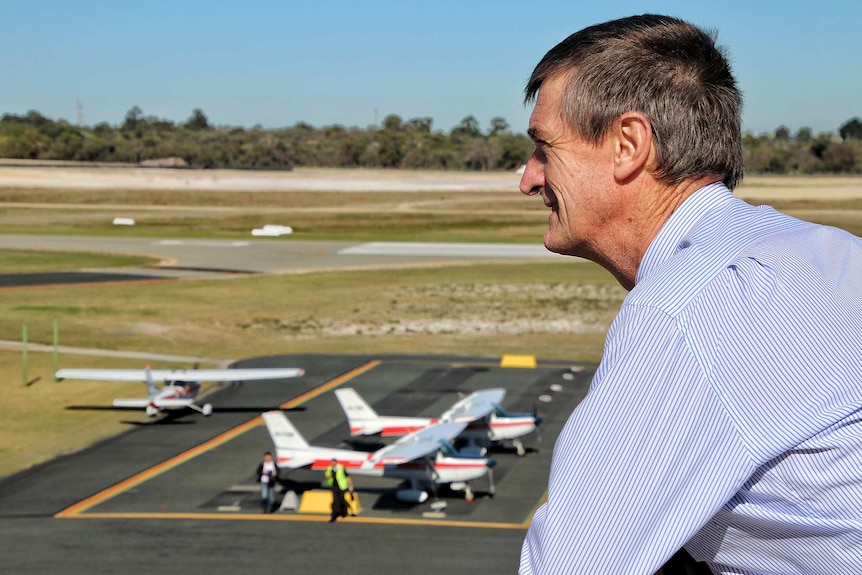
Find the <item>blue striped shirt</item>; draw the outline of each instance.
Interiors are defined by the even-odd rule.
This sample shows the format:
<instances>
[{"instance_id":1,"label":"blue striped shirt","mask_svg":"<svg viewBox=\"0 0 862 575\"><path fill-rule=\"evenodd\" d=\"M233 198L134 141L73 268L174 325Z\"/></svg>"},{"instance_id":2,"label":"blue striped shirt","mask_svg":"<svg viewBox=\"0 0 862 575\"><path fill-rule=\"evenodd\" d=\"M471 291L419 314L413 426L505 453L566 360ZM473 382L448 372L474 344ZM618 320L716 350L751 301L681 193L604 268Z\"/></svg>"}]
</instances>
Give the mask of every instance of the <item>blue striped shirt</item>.
<instances>
[{"instance_id":1,"label":"blue striped shirt","mask_svg":"<svg viewBox=\"0 0 862 575\"><path fill-rule=\"evenodd\" d=\"M754 207L738 199L722 184L711 184L688 198L664 225L641 261L635 284L608 333L603 358L588 392L563 429L554 447L547 502L536 511L521 551L521 574L653 574L683 545L696 560L707 562L715 573L752 574L862 574L862 240L843 231L797 220L767 207Z\"/></svg>"}]
</instances>

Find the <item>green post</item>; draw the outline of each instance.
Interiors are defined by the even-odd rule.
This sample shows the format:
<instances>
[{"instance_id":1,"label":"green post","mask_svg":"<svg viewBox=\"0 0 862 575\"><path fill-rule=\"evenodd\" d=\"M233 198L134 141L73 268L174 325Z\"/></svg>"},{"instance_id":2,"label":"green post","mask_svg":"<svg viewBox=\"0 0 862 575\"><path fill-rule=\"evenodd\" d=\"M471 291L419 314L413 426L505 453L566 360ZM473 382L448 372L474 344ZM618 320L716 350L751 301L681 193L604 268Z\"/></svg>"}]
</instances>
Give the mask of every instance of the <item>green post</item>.
<instances>
[{"instance_id":1,"label":"green post","mask_svg":"<svg viewBox=\"0 0 862 575\"><path fill-rule=\"evenodd\" d=\"M59 370L58 343L58 320L55 318L53 326L53 345L54 367L54 374ZM59 381L55 375L54 376L54 380L55 382Z\"/></svg>"},{"instance_id":2,"label":"green post","mask_svg":"<svg viewBox=\"0 0 862 575\"><path fill-rule=\"evenodd\" d=\"M27 324L23 324L22 337L22 374L23 384L26 388L28 381L27 351Z\"/></svg>"}]
</instances>

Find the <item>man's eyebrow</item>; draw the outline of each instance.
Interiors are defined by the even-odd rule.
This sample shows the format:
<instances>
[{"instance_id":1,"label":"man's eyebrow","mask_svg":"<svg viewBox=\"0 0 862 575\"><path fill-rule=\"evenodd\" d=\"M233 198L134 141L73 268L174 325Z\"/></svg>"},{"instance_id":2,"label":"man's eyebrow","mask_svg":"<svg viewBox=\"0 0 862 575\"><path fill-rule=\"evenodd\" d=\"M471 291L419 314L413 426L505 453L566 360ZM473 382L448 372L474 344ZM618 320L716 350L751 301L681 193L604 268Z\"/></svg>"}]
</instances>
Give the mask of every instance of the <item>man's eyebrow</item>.
<instances>
[{"instance_id":1,"label":"man's eyebrow","mask_svg":"<svg viewBox=\"0 0 862 575\"><path fill-rule=\"evenodd\" d=\"M527 131L527 135L535 142L540 143L545 143L544 139L538 128L534 127L530 127Z\"/></svg>"}]
</instances>

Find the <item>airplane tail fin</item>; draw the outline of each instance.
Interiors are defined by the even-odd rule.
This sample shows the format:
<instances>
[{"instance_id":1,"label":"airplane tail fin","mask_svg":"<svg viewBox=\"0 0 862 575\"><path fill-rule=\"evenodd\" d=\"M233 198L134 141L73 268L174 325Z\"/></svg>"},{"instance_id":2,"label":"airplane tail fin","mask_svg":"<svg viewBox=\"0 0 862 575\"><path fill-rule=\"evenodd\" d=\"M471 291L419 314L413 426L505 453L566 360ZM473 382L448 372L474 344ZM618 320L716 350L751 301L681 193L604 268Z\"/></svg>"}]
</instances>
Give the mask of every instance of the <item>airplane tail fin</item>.
<instances>
[{"instance_id":1,"label":"airplane tail fin","mask_svg":"<svg viewBox=\"0 0 862 575\"><path fill-rule=\"evenodd\" d=\"M352 388L335 389L336 396L347 418L352 429L354 426L354 422L363 421L373 421L379 418L377 412Z\"/></svg>"},{"instance_id":2,"label":"airplane tail fin","mask_svg":"<svg viewBox=\"0 0 862 575\"><path fill-rule=\"evenodd\" d=\"M308 449L309 445L299 432L282 411L270 411L262 414L265 423L276 449Z\"/></svg>"}]
</instances>

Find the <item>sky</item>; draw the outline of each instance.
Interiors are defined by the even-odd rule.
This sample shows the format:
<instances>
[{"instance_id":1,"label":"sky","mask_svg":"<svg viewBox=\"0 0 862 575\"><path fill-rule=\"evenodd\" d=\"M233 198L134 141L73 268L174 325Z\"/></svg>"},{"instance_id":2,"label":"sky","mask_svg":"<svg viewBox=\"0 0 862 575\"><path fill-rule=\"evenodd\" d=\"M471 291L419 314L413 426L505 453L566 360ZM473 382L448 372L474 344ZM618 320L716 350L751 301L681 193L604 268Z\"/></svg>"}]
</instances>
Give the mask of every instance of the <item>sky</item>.
<instances>
[{"instance_id":1,"label":"sky","mask_svg":"<svg viewBox=\"0 0 862 575\"><path fill-rule=\"evenodd\" d=\"M394 113L405 120L432 117L432 130L448 131L471 114L486 131L492 118L504 117L515 132L526 129L530 111L522 101L524 83L544 53L577 29L608 20L646 12L673 15L718 32L718 42L726 47L744 99L743 130L763 134L784 125L793 133L804 126L818 132L836 132L845 121L862 115L862 3L858 0L825 0L817 2L790 0L665 1L641 2L620 0L582 1L436 0L432 2L365 0L243 0L0 0L0 114L23 114L33 109L48 117L91 126L101 122L118 125L134 105L146 115L182 122L198 107L215 126L280 128L303 122L319 127L334 125L368 127Z\"/></svg>"}]
</instances>

